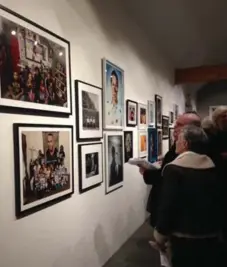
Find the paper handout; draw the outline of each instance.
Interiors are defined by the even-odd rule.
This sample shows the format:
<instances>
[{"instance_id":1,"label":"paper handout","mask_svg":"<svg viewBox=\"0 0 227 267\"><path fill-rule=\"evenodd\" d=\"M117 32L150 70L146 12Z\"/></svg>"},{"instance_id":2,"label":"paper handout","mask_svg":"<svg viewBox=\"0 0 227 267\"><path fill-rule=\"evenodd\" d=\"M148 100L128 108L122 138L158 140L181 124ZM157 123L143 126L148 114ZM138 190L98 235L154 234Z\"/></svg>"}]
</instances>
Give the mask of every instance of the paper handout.
<instances>
[{"instance_id":1,"label":"paper handout","mask_svg":"<svg viewBox=\"0 0 227 267\"><path fill-rule=\"evenodd\" d=\"M142 158L133 158L129 159L128 163L132 165L133 165L147 169L159 169L161 167L159 162L151 163L148 161Z\"/></svg>"}]
</instances>

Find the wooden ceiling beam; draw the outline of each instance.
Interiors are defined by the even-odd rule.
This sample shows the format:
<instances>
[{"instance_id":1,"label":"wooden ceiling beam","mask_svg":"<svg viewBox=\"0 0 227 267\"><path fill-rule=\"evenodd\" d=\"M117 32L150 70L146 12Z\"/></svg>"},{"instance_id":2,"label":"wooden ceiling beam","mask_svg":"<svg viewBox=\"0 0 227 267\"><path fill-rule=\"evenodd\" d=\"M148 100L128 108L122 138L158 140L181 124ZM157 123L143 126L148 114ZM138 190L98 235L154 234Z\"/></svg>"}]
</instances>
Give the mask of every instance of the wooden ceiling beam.
<instances>
[{"instance_id":1,"label":"wooden ceiling beam","mask_svg":"<svg viewBox=\"0 0 227 267\"><path fill-rule=\"evenodd\" d=\"M175 84L184 84L210 82L226 79L227 79L227 65L221 65L217 66L204 66L196 67L181 69L176 69L175 72Z\"/></svg>"}]
</instances>

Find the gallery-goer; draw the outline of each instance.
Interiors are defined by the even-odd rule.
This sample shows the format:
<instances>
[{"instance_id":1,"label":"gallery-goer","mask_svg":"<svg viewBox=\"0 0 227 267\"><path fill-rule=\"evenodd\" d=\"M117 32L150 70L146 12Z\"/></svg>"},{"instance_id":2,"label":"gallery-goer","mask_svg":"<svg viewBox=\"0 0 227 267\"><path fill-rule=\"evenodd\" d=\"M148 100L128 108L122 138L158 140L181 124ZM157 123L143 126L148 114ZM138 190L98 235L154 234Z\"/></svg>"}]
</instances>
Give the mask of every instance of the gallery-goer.
<instances>
[{"instance_id":1,"label":"gallery-goer","mask_svg":"<svg viewBox=\"0 0 227 267\"><path fill-rule=\"evenodd\" d=\"M165 166L165 165L174 160L177 156L176 152L175 151L175 145L173 145L170 149L165 155L162 161L162 164L160 169L150 170L142 168L140 168L140 172L143 176L145 184L152 185L147 204L147 211L151 214L150 219L150 223L152 227L155 227L156 223L157 212L158 202L160 195L160 191L162 183L162 174L161 176L162 171ZM174 136L175 143L177 139L180 131L185 125L193 124L199 126L201 125L201 120L199 116L194 112L190 112L186 113L183 113L185 114L179 116L175 123L173 136Z\"/></svg>"},{"instance_id":2,"label":"gallery-goer","mask_svg":"<svg viewBox=\"0 0 227 267\"><path fill-rule=\"evenodd\" d=\"M208 142L208 138L203 129L193 125L188 125L183 128L180 133L176 142L176 152L178 156L175 160L165 166L162 172L163 177L163 181L154 236L157 244L161 249L165 249L165 245L168 240L170 241L172 267L184 267L201 266L212 267L219 266L219 238L221 230L221 208L220 187L217 170L214 163L211 158L204 154Z\"/></svg>"}]
</instances>

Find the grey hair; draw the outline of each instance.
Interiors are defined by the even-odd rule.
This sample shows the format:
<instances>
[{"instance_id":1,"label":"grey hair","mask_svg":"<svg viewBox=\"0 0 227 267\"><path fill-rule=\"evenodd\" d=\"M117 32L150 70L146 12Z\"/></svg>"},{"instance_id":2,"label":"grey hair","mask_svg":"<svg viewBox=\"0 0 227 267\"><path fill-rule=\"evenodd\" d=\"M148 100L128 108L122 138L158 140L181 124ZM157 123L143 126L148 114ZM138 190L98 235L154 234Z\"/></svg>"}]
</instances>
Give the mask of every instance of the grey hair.
<instances>
[{"instance_id":1,"label":"grey hair","mask_svg":"<svg viewBox=\"0 0 227 267\"><path fill-rule=\"evenodd\" d=\"M193 125L188 125L184 127L183 128L182 130L183 136L188 145L188 150L189 150L196 153L202 154L206 152L207 142L208 144L208 138L204 130L200 127Z\"/></svg>"}]
</instances>

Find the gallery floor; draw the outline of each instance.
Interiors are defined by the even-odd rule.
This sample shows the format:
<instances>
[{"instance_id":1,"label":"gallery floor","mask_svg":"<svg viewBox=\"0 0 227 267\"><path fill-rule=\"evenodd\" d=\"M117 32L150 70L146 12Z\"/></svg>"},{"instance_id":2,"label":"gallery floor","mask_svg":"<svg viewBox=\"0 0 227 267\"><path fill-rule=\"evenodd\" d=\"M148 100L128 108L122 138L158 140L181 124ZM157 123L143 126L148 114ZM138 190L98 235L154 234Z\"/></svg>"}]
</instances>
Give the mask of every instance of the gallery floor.
<instances>
[{"instance_id":1,"label":"gallery floor","mask_svg":"<svg viewBox=\"0 0 227 267\"><path fill-rule=\"evenodd\" d=\"M148 223L144 223L137 231L120 249L104 266L105 267L156 267L160 267L160 260L158 252L151 248L148 242L151 238L152 234L152 231Z\"/></svg>"}]
</instances>

